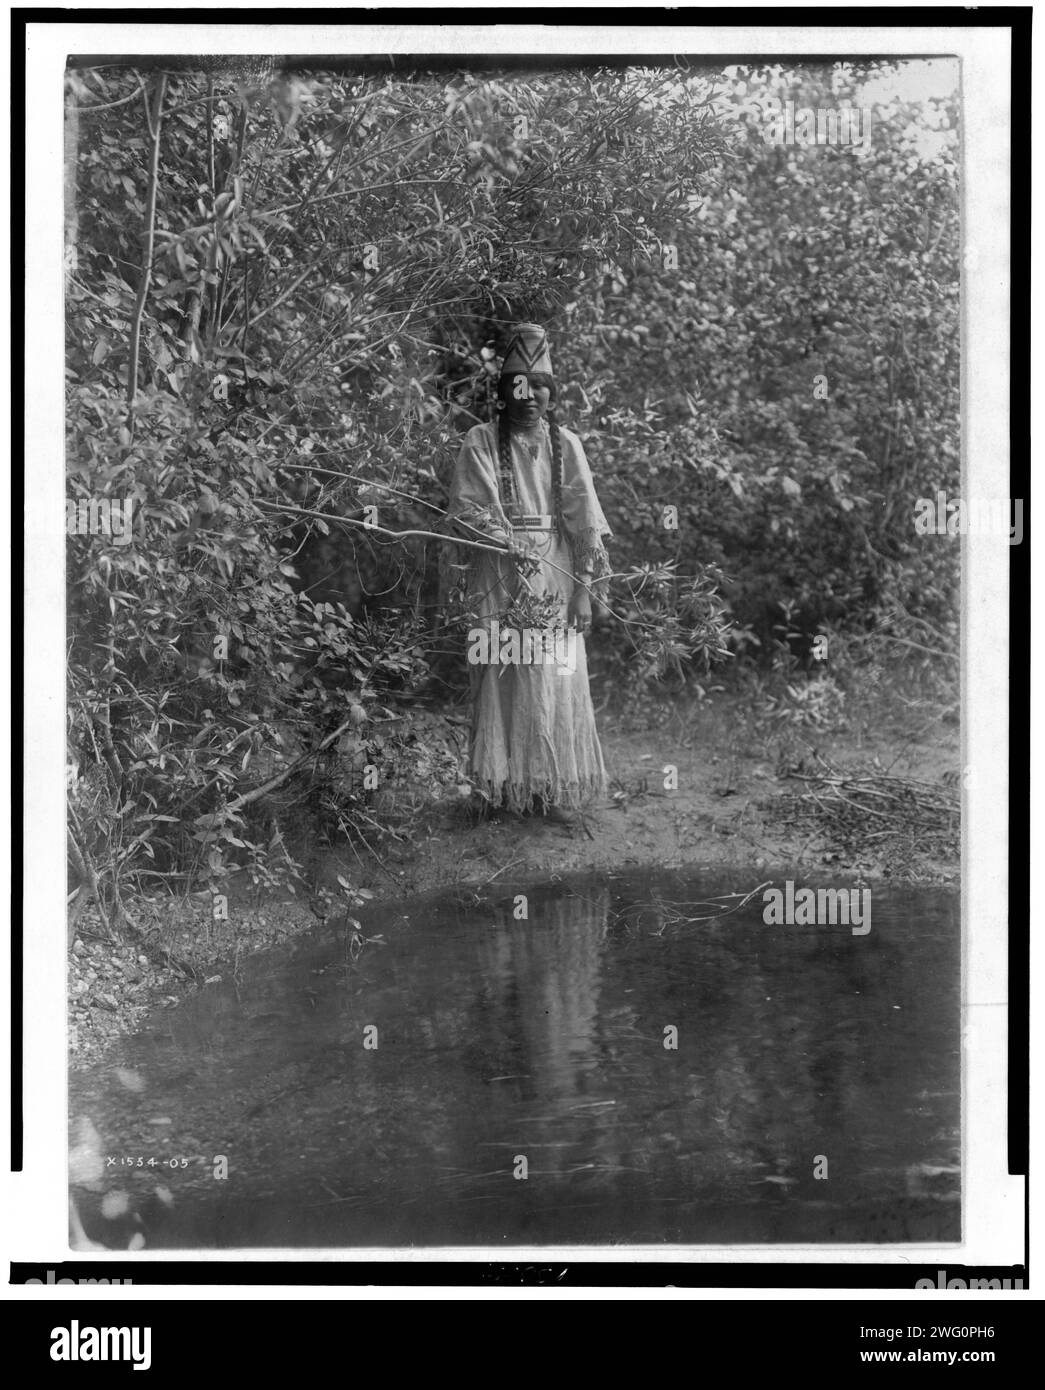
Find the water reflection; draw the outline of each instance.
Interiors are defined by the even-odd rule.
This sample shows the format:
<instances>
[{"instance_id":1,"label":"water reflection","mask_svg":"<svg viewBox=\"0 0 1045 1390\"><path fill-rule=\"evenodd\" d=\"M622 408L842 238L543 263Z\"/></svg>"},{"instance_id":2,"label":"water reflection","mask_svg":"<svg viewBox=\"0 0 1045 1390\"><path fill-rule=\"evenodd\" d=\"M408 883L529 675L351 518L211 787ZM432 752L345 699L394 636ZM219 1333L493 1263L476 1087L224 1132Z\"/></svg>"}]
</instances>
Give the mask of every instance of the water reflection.
<instances>
[{"instance_id":1,"label":"water reflection","mask_svg":"<svg viewBox=\"0 0 1045 1390\"><path fill-rule=\"evenodd\" d=\"M585 894L535 900L533 917L511 929L485 932L480 939L478 957L482 974L486 979L495 1031L517 1044L517 1064L525 1067L529 1085L520 1093L557 1099L567 1098L583 1093L585 1074L598 1064L597 1033L600 999L601 959L608 928L611 895L606 888L592 888Z\"/></svg>"},{"instance_id":2,"label":"water reflection","mask_svg":"<svg viewBox=\"0 0 1045 1390\"><path fill-rule=\"evenodd\" d=\"M113 1150L162 1162L173 1201L156 1204L156 1169L124 1166L79 1193L87 1234L104 1238L101 1191L129 1191L153 1246L570 1243L950 1240L958 1238L958 915L956 899L934 890L876 888L873 932L855 939L845 927L765 927L759 900L713 921L687 922L681 905L746 886L700 876L640 874L420 901L370 927L386 937L352 966L341 943L325 938L257 960L237 985L212 987L126 1043L117 1064L145 1081L130 1091L109 1067L73 1080L74 1113L89 1115ZM228 1179L213 1177L216 1155L228 1156Z\"/></svg>"}]
</instances>

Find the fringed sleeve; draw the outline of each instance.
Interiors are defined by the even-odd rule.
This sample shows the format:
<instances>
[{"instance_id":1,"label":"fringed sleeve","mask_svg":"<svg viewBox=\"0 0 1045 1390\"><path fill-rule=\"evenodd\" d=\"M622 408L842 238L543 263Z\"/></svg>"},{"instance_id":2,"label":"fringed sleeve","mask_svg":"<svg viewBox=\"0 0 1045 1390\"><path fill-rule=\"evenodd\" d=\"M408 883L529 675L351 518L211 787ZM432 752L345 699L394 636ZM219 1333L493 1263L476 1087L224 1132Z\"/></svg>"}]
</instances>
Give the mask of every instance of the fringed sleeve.
<instances>
[{"instance_id":1,"label":"fringed sleeve","mask_svg":"<svg viewBox=\"0 0 1045 1390\"><path fill-rule=\"evenodd\" d=\"M595 492L593 477L580 440L574 433L562 429L563 456L562 511L564 524L570 541L575 574L590 569L596 581L604 580L611 572L611 564L603 541L613 536Z\"/></svg>"},{"instance_id":2,"label":"fringed sleeve","mask_svg":"<svg viewBox=\"0 0 1045 1390\"><path fill-rule=\"evenodd\" d=\"M467 546L455 544L453 537L504 544L510 543L511 531L500 503L496 471L496 441L491 442L489 426L476 426L469 431L461 445L450 486L447 512L441 528L449 537L440 548L439 581L439 606L449 620L468 605L477 585L476 568L484 553Z\"/></svg>"},{"instance_id":3,"label":"fringed sleeve","mask_svg":"<svg viewBox=\"0 0 1045 1390\"><path fill-rule=\"evenodd\" d=\"M491 441L491 427L480 425L470 430L463 441L458 457L450 489L447 519L457 534L474 539L485 537L506 545L510 543L512 533L500 501L497 477L496 441Z\"/></svg>"}]
</instances>

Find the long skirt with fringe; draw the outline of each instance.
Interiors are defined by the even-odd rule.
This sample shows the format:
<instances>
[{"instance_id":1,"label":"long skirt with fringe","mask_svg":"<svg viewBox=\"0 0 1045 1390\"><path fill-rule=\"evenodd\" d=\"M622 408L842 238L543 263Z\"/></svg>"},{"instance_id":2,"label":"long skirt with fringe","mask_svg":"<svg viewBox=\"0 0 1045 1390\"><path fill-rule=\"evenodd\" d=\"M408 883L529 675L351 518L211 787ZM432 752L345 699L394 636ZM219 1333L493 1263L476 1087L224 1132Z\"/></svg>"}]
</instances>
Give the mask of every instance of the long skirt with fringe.
<instances>
[{"instance_id":1,"label":"long skirt with fringe","mask_svg":"<svg viewBox=\"0 0 1045 1390\"><path fill-rule=\"evenodd\" d=\"M557 653L569 652L569 660L545 660L540 663L474 664L471 669L473 712L469 765L469 779L487 802L518 812L532 811L537 797L543 805L575 811L605 793L607 778L591 700L584 637L572 630L567 647L564 633L558 633ZM567 606L574 587L570 542L553 532L515 531L515 544L529 551L540 562L538 571L527 579L534 596L558 599L562 625L567 622ZM520 583L511 560L484 553L476 564L471 588L480 623L495 633L494 619L503 627Z\"/></svg>"}]
</instances>

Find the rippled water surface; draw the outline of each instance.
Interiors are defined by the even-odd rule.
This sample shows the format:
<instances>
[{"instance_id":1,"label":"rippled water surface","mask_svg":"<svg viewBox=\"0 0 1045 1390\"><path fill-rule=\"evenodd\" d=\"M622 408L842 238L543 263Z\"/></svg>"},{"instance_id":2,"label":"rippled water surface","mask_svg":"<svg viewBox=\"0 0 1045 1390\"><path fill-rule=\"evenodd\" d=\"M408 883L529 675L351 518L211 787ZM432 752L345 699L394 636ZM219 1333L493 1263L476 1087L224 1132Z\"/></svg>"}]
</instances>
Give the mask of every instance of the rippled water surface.
<instances>
[{"instance_id":1,"label":"rippled water surface","mask_svg":"<svg viewBox=\"0 0 1045 1390\"><path fill-rule=\"evenodd\" d=\"M932 1242L959 1239L959 911L957 895L936 889L874 887L870 933L855 937L848 926L766 926L761 895L731 911L760 878L660 871L583 877L528 888L528 919L515 920L517 887L500 885L412 900L367 916L368 943L355 961L344 936L332 930L247 962L239 978L208 986L179 1007L159 1012L104 1065L71 1079L71 1116L94 1125L107 1160L103 1178L75 1192L89 1235L117 1247L141 1224L149 1248L592 1243Z\"/></svg>"}]
</instances>

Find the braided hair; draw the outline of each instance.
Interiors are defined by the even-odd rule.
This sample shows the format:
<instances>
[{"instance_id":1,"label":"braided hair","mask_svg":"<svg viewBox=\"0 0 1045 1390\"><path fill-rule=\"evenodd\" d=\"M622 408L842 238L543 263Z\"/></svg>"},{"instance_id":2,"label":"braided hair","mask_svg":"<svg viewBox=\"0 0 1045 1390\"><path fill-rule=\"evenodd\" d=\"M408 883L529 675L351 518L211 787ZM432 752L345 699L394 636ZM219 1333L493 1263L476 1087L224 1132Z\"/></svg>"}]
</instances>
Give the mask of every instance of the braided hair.
<instances>
[{"instance_id":1,"label":"braided hair","mask_svg":"<svg viewBox=\"0 0 1045 1390\"><path fill-rule=\"evenodd\" d=\"M507 509L510 504L517 501L511 459L511 426L507 409L507 395L513 375L498 382L498 451L502 505ZM551 401L546 417L549 428L552 453L552 516L556 528L561 530L562 464L562 444L560 427L552 406L557 394L553 379L545 373L535 373L528 378L531 385L546 386L550 390Z\"/></svg>"}]
</instances>

